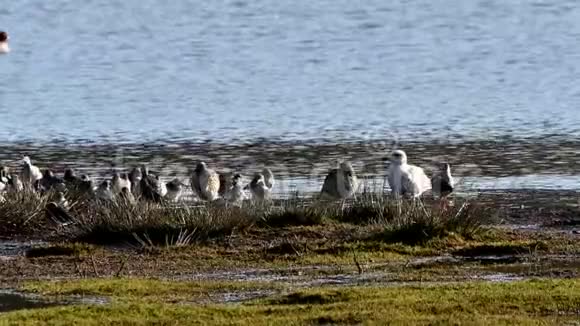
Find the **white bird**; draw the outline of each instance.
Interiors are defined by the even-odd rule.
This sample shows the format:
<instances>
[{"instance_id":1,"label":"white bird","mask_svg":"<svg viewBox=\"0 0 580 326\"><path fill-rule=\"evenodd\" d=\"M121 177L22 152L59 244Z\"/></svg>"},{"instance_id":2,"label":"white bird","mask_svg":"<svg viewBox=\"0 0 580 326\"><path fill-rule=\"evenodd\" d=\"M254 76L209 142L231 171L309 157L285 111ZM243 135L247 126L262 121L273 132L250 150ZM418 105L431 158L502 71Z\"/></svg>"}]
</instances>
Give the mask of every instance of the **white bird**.
<instances>
[{"instance_id":1,"label":"white bird","mask_svg":"<svg viewBox=\"0 0 580 326\"><path fill-rule=\"evenodd\" d=\"M272 189L266 185L265 179L263 173L256 173L253 178L249 185L245 187L245 189L249 188L252 194L252 198L257 201L262 201L270 199L271 195Z\"/></svg>"},{"instance_id":2,"label":"white bird","mask_svg":"<svg viewBox=\"0 0 580 326\"><path fill-rule=\"evenodd\" d=\"M422 168L413 165L407 164L407 156L405 152L401 150L396 150L392 152L390 160L391 162L387 173L389 186L391 187L392 193L396 196L400 196L402 195L417 198L426 191L431 189L431 183L429 179Z\"/></svg>"},{"instance_id":3,"label":"white bird","mask_svg":"<svg viewBox=\"0 0 580 326\"><path fill-rule=\"evenodd\" d=\"M340 163L338 168L331 170L326 177L321 192L321 196L323 197L335 199L344 199L352 197L355 193L358 187L358 181L354 171L350 163L346 162Z\"/></svg>"},{"instance_id":4,"label":"white bird","mask_svg":"<svg viewBox=\"0 0 580 326\"><path fill-rule=\"evenodd\" d=\"M112 190L114 195L119 195L121 192L123 188L128 188L129 191L131 191L131 182L128 177L127 173L120 174L119 172L115 172L113 176L111 181L112 183Z\"/></svg>"},{"instance_id":5,"label":"white bird","mask_svg":"<svg viewBox=\"0 0 580 326\"><path fill-rule=\"evenodd\" d=\"M3 31L0 31L0 54L5 54L10 52L10 48L8 44L9 37L7 33Z\"/></svg>"},{"instance_id":6,"label":"white bird","mask_svg":"<svg viewBox=\"0 0 580 326\"><path fill-rule=\"evenodd\" d=\"M173 202L177 202L180 200L183 190L183 185L181 181L177 178L175 178L169 182L165 184L166 189L166 193L165 197L168 201Z\"/></svg>"},{"instance_id":7,"label":"white bird","mask_svg":"<svg viewBox=\"0 0 580 326\"><path fill-rule=\"evenodd\" d=\"M439 170L435 172L433 177L431 180L432 192L434 197L439 198L445 198L453 192L454 188L454 180L451 174L450 167L449 163L439 163Z\"/></svg>"},{"instance_id":8,"label":"white bird","mask_svg":"<svg viewBox=\"0 0 580 326\"><path fill-rule=\"evenodd\" d=\"M115 198L114 197L111 187L111 184L109 180L104 180L98 187L95 194L97 199L103 200L106 201L111 201Z\"/></svg>"},{"instance_id":9,"label":"white bird","mask_svg":"<svg viewBox=\"0 0 580 326\"><path fill-rule=\"evenodd\" d=\"M25 156L22 161L23 162L22 177L22 181L25 187L30 187L32 190L37 181L41 180L43 177L43 175L38 167L33 165L29 157Z\"/></svg>"},{"instance_id":10,"label":"white bird","mask_svg":"<svg viewBox=\"0 0 580 326\"><path fill-rule=\"evenodd\" d=\"M229 202L235 205L240 205L247 198L246 194L242 185L242 176L239 174L235 174L232 178L231 186L226 192L224 198Z\"/></svg>"},{"instance_id":11,"label":"white bird","mask_svg":"<svg viewBox=\"0 0 580 326\"><path fill-rule=\"evenodd\" d=\"M197 163L197 165L191 178L191 188L197 195L200 199L210 201L216 200L218 198L219 194L220 183L219 176L214 170L208 168L204 162Z\"/></svg>"}]
</instances>

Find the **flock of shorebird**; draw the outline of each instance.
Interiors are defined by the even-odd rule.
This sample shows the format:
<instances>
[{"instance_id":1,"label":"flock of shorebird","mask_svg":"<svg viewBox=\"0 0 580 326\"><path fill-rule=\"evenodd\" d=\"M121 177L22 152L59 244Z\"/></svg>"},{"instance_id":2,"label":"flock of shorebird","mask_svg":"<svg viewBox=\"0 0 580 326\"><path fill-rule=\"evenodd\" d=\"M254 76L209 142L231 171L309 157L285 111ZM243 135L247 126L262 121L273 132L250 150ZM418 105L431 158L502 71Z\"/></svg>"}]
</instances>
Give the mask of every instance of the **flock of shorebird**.
<instances>
[{"instance_id":1,"label":"flock of shorebird","mask_svg":"<svg viewBox=\"0 0 580 326\"><path fill-rule=\"evenodd\" d=\"M177 202L181 200L186 185L178 177L166 183L161 181L159 176L150 172L147 166L135 167L129 172L114 172L112 176L94 185L92 180L88 175L77 176L72 169L66 169L62 178L57 176L49 169L42 170L33 164L28 156L22 159L21 172L12 174L7 167L0 167L0 197L6 192L30 191L43 193L51 191L60 195L60 201L65 202L64 194L73 191L87 194L96 199L105 201L122 200L134 203L138 201L163 202ZM246 200L261 201L270 200L275 183L274 175L270 169L266 168L254 175L250 183L244 185L240 173L219 173L209 167L203 162L199 162L191 173L189 184L193 192L199 200L211 202L220 200L235 205L239 205ZM454 183L449 164L443 162L432 178L428 177L422 168L407 163L407 155L402 149L391 152L390 163L387 173L387 179L393 196L417 198L429 191L437 198L445 198L453 192ZM321 192L321 198L343 200L354 197L359 187L359 183L352 165L348 162L341 162L337 168L330 170L324 181Z\"/></svg>"}]
</instances>

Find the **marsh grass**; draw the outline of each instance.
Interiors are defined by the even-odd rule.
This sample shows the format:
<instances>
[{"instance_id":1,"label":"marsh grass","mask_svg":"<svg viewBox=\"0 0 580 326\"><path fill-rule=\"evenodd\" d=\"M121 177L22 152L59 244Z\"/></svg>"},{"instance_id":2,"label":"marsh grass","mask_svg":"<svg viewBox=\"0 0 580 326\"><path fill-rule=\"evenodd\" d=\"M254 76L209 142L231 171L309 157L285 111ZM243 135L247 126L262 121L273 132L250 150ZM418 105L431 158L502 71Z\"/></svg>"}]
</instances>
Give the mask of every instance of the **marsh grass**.
<instances>
[{"instance_id":1,"label":"marsh grass","mask_svg":"<svg viewBox=\"0 0 580 326\"><path fill-rule=\"evenodd\" d=\"M537 325L573 325L578 321L580 300L580 283L577 279L561 280L541 280L513 282L473 282L462 284L449 284L398 286L361 286L274 290L274 294L268 297L234 305L215 304L191 305L190 301L210 296L214 294L257 289L271 289L271 283L253 284L245 282L178 282L124 278L111 280L95 279L72 281L44 281L25 284L23 290L49 296L87 295L92 296L105 296L110 299L107 304L95 306L77 305L17 311L0 315L1 324L88 324L92 325L177 324L210 324L215 325L234 324L247 325L348 324L443 325L451 324L482 325L503 325L514 324Z\"/></svg>"},{"instance_id":2,"label":"marsh grass","mask_svg":"<svg viewBox=\"0 0 580 326\"><path fill-rule=\"evenodd\" d=\"M105 201L89 200L82 196L72 197L70 213L74 220L70 227L54 226L45 216L44 207L55 195L50 193L44 195L17 193L7 195L6 201L0 204L0 214L5 222L0 230L5 235L30 235L45 236L51 231L55 238L65 241L74 241L98 244L129 244L141 247L158 247L183 246L214 239L225 238L237 231L243 231L254 227L275 229L288 227L322 225L329 223L344 223L358 225L377 225L383 230L371 236L372 240L415 245L423 245L433 239L455 236L470 239L481 233L484 225L491 222L495 211L465 201L446 210L433 203L407 200L397 200L374 193L364 193L352 200L336 202L308 201L297 196L274 203L248 203L241 207L212 204L189 206L184 203L176 204L156 204L144 202L133 204L123 201Z\"/></svg>"},{"instance_id":3,"label":"marsh grass","mask_svg":"<svg viewBox=\"0 0 580 326\"><path fill-rule=\"evenodd\" d=\"M42 196L36 193L27 191L22 192L8 192L4 194L4 201L0 202L0 217L3 221L0 224L0 234L9 236L13 235L30 236L44 231L49 226L49 222L45 218L44 208L51 198L51 194Z\"/></svg>"}]
</instances>

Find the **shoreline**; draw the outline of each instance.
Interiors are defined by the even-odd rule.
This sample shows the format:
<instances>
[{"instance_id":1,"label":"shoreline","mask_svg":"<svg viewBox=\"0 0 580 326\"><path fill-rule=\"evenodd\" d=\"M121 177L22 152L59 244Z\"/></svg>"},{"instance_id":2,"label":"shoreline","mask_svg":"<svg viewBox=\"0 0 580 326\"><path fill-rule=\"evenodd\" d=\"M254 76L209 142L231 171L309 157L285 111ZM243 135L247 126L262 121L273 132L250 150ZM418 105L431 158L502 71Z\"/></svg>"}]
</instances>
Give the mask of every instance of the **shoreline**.
<instances>
[{"instance_id":1,"label":"shoreline","mask_svg":"<svg viewBox=\"0 0 580 326\"><path fill-rule=\"evenodd\" d=\"M149 164L152 170L165 169L175 175L186 174L199 159L219 171L252 171L263 166L269 166L275 174L290 177L314 175L323 175L340 160L351 160L358 175L379 176L384 175L387 154L394 148L403 148L408 154L410 162L428 169L438 162L445 161L451 163L453 174L463 177L470 176L500 177L543 174L580 175L580 140L559 137L521 138L502 137L496 140L413 142L396 143L391 140L351 141L328 143L259 140L247 143L227 144L216 142L179 142L164 144L155 143L139 144L90 144L58 143L54 145L37 145L29 143L13 143L0 145L0 161L9 166L17 167L19 158L28 154L41 168L50 167L61 173L67 165L90 173L115 167L126 168L144 163Z\"/></svg>"}]
</instances>

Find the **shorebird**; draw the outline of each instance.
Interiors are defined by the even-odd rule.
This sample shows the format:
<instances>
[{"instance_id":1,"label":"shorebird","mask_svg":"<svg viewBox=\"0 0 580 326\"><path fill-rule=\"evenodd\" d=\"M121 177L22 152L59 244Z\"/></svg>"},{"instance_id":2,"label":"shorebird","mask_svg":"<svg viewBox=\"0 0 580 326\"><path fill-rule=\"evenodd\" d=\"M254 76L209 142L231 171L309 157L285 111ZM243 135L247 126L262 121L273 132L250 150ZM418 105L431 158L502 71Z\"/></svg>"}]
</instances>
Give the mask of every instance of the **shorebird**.
<instances>
[{"instance_id":1,"label":"shorebird","mask_svg":"<svg viewBox=\"0 0 580 326\"><path fill-rule=\"evenodd\" d=\"M56 202L49 202L45 207L46 217L50 220L56 224L60 226L65 226L70 224L74 222L74 217L70 213L67 208L62 207Z\"/></svg>"},{"instance_id":2,"label":"shorebird","mask_svg":"<svg viewBox=\"0 0 580 326\"><path fill-rule=\"evenodd\" d=\"M341 162L339 167L331 170L326 177L321 192L321 196L323 197L335 199L346 199L352 197L356 192L358 185L358 181L354 171L350 163L346 162Z\"/></svg>"},{"instance_id":3,"label":"shorebird","mask_svg":"<svg viewBox=\"0 0 580 326\"><path fill-rule=\"evenodd\" d=\"M79 189L78 187L79 191L80 191L89 195L92 195L95 191L93 182L90 178L90 177L86 175L82 175L80 178Z\"/></svg>"},{"instance_id":4,"label":"shorebird","mask_svg":"<svg viewBox=\"0 0 580 326\"><path fill-rule=\"evenodd\" d=\"M454 180L451 174L450 165L447 163L439 163L439 170L435 172L431 180L432 194L437 198L445 198L449 196L453 192L454 188Z\"/></svg>"},{"instance_id":5,"label":"shorebird","mask_svg":"<svg viewBox=\"0 0 580 326\"><path fill-rule=\"evenodd\" d=\"M182 193L183 188L183 184L178 178L174 178L174 179L167 183L166 184L167 193L165 196L166 199L171 202L177 202L180 200Z\"/></svg>"},{"instance_id":6,"label":"shorebird","mask_svg":"<svg viewBox=\"0 0 580 326\"><path fill-rule=\"evenodd\" d=\"M136 202L135 198L132 192L127 187L123 187L125 188L122 188L120 193L119 194L119 198L129 204L135 204Z\"/></svg>"},{"instance_id":7,"label":"shorebird","mask_svg":"<svg viewBox=\"0 0 580 326\"><path fill-rule=\"evenodd\" d=\"M3 31L0 31L0 54L5 54L10 52L10 48L8 44L9 37L7 33Z\"/></svg>"},{"instance_id":8,"label":"shorebird","mask_svg":"<svg viewBox=\"0 0 580 326\"><path fill-rule=\"evenodd\" d=\"M199 162L196 167L191 178L191 188L201 200L213 201L217 199L219 195L220 181L219 176L213 169L208 169L206 164L203 162Z\"/></svg>"},{"instance_id":9,"label":"shorebird","mask_svg":"<svg viewBox=\"0 0 580 326\"><path fill-rule=\"evenodd\" d=\"M115 198L114 197L111 187L111 184L109 180L105 180L101 182L101 183L98 187L95 194L97 199L103 200L106 201L111 201Z\"/></svg>"},{"instance_id":10,"label":"shorebird","mask_svg":"<svg viewBox=\"0 0 580 326\"><path fill-rule=\"evenodd\" d=\"M391 188L392 192L395 196L402 196L400 195L416 198L420 197L424 192L431 189L431 184L430 180L425 173L423 169L417 166L407 164L407 156L405 152L401 150L396 150L392 152L390 160L391 163L389 167L387 175L389 184Z\"/></svg>"},{"instance_id":11,"label":"shorebird","mask_svg":"<svg viewBox=\"0 0 580 326\"><path fill-rule=\"evenodd\" d=\"M43 174L42 179L39 180L39 185L41 190L44 191L49 191L53 189L56 189L60 191L64 191L66 187L65 186L64 180L60 178L55 176L51 169L46 169Z\"/></svg>"},{"instance_id":12,"label":"shorebird","mask_svg":"<svg viewBox=\"0 0 580 326\"><path fill-rule=\"evenodd\" d=\"M81 180L75 173L73 169L69 168L67 168L64 173L63 179L67 185L68 186L76 188L80 184Z\"/></svg>"},{"instance_id":13,"label":"shorebird","mask_svg":"<svg viewBox=\"0 0 580 326\"><path fill-rule=\"evenodd\" d=\"M136 168L133 168L129 175L129 180L131 184L131 190L134 195L134 196L139 197L141 196L140 186L140 182L142 178L142 172L140 168L138 167L134 167Z\"/></svg>"},{"instance_id":14,"label":"shorebird","mask_svg":"<svg viewBox=\"0 0 580 326\"><path fill-rule=\"evenodd\" d=\"M160 183L159 177L149 172L148 168L146 166L142 166L141 171L142 172L141 179L139 185L141 197L147 200L155 202L160 202L167 191L164 184Z\"/></svg>"},{"instance_id":15,"label":"shorebird","mask_svg":"<svg viewBox=\"0 0 580 326\"><path fill-rule=\"evenodd\" d=\"M8 190L12 192L20 192L24 190L24 186L18 175L10 175L8 178Z\"/></svg>"},{"instance_id":16,"label":"shorebird","mask_svg":"<svg viewBox=\"0 0 580 326\"><path fill-rule=\"evenodd\" d=\"M23 162L22 173L22 181L25 187L30 189L34 189L38 181L42 179L43 176L40 170L37 166L33 165L29 157L25 155L22 161Z\"/></svg>"},{"instance_id":17,"label":"shorebird","mask_svg":"<svg viewBox=\"0 0 580 326\"><path fill-rule=\"evenodd\" d=\"M226 192L224 196L227 202L229 202L235 205L240 205L247 197L242 184L242 177L240 174L236 174L232 177L230 188Z\"/></svg>"},{"instance_id":18,"label":"shorebird","mask_svg":"<svg viewBox=\"0 0 580 326\"><path fill-rule=\"evenodd\" d=\"M57 203L58 206L63 208L65 209L69 209L70 207L69 203L65 196L63 192L59 191L56 195L56 200L53 202Z\"/></svg>"},{"instance_id":19,"label":"shorebird","mask_svg":"<svg viewBox=\"0 0 580 326\"><path fill-rule=\"evenodd\" d=\"M218 172L220 185L218 192L219 196L226 198L228 192L231 188L233 179L233 176L231 172Z\"/></svg>"},{"instance_id":20,"label":"shorebird","mask_svg":"<svg viewBox=\"0 0 580 326\"><path fill-rule=\"evenodd\" d=\"M263 173L256 173L253 178L249 185L247 185L244 189L249 188L252 194L252 198L257 201L262 201L270 199L272 190L273 189L266 184L266 179ZM272 179L269 184L273 186L273 176Z\"/></svg>"},{"instance_id":21,"label":"shorebird","mask_svg":"<svg viewBox=\"0 0 580 326\"><path fill-rule=\"evenodd\" d=\"M123 188L128 188L130 192L131 190L131 182L127 173L123 173L115 172L113 175L111 182L112 182L112 190L115 195L121 194L120 193Z\"/></svg>"}]
</instances>

